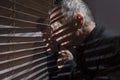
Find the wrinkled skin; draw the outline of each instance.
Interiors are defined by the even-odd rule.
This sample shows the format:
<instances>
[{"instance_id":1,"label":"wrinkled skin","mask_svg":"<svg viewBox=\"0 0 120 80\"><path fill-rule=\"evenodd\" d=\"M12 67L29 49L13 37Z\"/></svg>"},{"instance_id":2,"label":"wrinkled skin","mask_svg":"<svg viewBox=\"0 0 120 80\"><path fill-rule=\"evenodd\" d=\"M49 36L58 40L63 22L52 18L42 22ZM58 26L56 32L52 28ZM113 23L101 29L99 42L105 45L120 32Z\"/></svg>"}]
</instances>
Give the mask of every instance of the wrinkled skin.
<instances>
[{"instance_id":1,"label":"wrinkled skin","mask_svg":"<svg viewBox=\"0 0 120 80\"><path fill-rule=\"evenodd\" d=\"M55 12L50 15L50 21L51 29L51 33L49 33L47 37L50 37L47 39L48 47L47 45L47 50L49 53L53 53L57 52L59 53L58 64L59 65L64 65L64 63L66 63L68 61L73 60L73 56L72 54L68 49L69 47L73 47L74 45L78 44L79 40L77 33L78 29L77 27L78 25L78 21L77 19L71 20L69 23L67 20L65 17L66 16L63 16L60 10L59 10ZM60 14L59 16L55 16L59 14Z\"/></svg>"}]
</instances>

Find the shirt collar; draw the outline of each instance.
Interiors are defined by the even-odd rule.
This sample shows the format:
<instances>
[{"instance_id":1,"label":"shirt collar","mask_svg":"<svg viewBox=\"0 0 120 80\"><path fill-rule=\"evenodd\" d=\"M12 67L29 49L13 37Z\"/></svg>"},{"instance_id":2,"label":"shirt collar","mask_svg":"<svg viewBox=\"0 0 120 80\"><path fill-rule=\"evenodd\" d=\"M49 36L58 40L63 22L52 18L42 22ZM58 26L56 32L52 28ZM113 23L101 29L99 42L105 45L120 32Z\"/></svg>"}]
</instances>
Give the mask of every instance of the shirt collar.
<instances>
[{"instance_id":1,"label":"shirt collar","mask_svg":"<svg viewBox=\"0 0 120 80\"><path fill-rule=\"evenodd\" d=\"M105 28L104 30L104 27L100 26L96 26L88 36L87 36L83 42L84 43L97 38L100 38L104 32Z\"/></svg>"}]
</instances>

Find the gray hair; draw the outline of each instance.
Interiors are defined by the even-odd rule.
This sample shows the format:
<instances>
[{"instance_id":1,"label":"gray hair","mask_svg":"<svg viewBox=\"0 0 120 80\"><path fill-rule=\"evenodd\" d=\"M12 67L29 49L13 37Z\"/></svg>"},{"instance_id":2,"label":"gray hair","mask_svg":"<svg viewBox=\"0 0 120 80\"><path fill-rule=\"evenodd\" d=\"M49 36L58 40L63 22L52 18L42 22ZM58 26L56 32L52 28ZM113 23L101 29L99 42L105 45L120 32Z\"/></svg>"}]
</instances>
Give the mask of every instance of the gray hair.
<instances>
[{"instance_id":1,"label":"gray hair","mask_svg":"<svg viewBox=\"0 0 120 80\"><path fill-rule=\"evenodd\" d=\"M63 0L61 4L62 8L63 15L65 15L69 21L70 20L75 19L76 14L80 13L83 17L85 22L84 21L84 25L86 25L95 24L93 18L89 9L86 5L82 0Z\"/></svg>"}]
</instances>

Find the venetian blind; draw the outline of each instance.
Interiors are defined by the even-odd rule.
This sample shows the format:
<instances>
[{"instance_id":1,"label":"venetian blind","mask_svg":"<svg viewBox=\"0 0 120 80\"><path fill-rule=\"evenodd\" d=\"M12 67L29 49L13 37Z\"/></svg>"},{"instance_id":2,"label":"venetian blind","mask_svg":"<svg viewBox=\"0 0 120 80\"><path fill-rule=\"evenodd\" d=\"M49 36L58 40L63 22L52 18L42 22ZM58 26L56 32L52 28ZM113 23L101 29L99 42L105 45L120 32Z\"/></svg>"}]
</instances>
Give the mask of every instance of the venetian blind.
<instances>
[{"instance_id":1,"label":"venetian blind","mask_svg":"<svg viewBox=\"0 0 120 80\"><path fill-rule=\"evenodd\" d=\"M48 80L49 78L49 74L47 70L48 68L46 59L51 55L46 55L45 39L42 39L42 35L41 30L48 27L47 23L47 15L48 9L51 4L45 0L0 0L0 80Z\"/></svg>"}]
</instances>

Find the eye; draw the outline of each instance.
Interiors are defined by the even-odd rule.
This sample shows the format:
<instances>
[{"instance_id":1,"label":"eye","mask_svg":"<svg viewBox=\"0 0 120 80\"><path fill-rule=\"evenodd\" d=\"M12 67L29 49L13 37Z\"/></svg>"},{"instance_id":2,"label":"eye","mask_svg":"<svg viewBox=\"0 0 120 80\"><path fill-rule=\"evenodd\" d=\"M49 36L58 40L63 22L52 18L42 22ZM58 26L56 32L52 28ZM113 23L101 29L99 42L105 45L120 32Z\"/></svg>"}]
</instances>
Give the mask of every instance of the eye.
<instances>
[{"instance_id":1,"label":"eye","mask_svg":"<svg viewBox=\"0 0 120 80\"><path fill-rule=\"evenodd\" d=\"M53 31L66 24L67 23L65 18L61 18L63 19L60 19L55 22L51 24L51 29L52 27Z\"/></svg>"},{"instance_id":2,"label":"eye","mask_svg":"<svg viewBox=\"0 0 120 80\"><path fill-rule=\"evenodd\" d=\"M62 26L63 24L61 20L59 21L57 21L56 24L58 27Z\"/></svg>"},{"instance_id":3,"label":"eye","mask_svg":"<svg viewBox=\"0 0 120 80\"><path fill-rule=\"evenodd\" d=\"M58 21L57 21L52 24L51 25L52 30L53 28L53 31L57 29L63 25Z\"/></svg>"},{"instance_id":4,"label":"eye","mask_svg":"<svg viewBox=\"0 0 120 80\"><path fill-rule=\"evenodd\" d=\"M58 22L61 24L63 24L63 21L61 20Z\"/></svg>"},{"instance_id":5,"label":"eye","mask_svg":"<svg viewBox=\"0 0 120 80\"><path fill-rule=\"evenodd\" d=\"M63 18L59 21L59 22L64 25L68 22L67 21L65 17Z\"/></svg>"}]
</instances>

